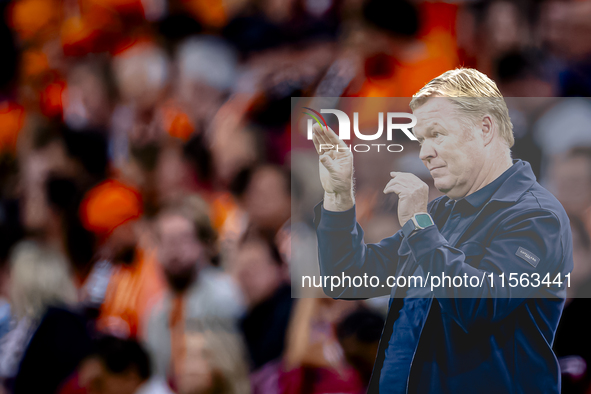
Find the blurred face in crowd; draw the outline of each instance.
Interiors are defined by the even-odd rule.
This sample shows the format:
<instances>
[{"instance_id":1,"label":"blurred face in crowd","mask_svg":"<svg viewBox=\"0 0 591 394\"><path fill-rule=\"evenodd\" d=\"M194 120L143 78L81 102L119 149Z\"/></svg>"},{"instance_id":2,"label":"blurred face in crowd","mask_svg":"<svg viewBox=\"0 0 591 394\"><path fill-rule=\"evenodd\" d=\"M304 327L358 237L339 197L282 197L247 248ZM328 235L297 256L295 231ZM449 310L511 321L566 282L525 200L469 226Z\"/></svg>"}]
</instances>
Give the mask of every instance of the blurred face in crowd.
<instances>
[{"instance_id":1,"label":"blurred face in crowd","mask_svg":"<svg viewBox=\"0 0 591 394\"><path fill-rule=\"evenodd\" d=\"M559 158L555 161L555 165L551 166L550 173L550 180L553 192L568 213L578 215L591 205L591 157L576 156Z\"/></svg>"},{"instance_id":2,"label":"blurred face in crowd","mask_svg":"<svg viewBox=\"0 0 591 394\"><path fill-rule=\"evenodd\" d=\"M480 172L485 164L485 145L481 134L473 127L469 129L460 121L460 115L453 103L444 98L431 98L413 112L417 119L417 125L412 129L421 144L420 158L429 170L434 180L435 187L452 199L458 199L467 195L475 185Z\"/></svg>"},{"instance_id":3,"label":"blurred face in crowd","mask_svg":"<svg viewBox=\"0 0 591 394\"><path fill-rule=\"evenodd\" d=\"M260 168L253 173L252 178L246 191L244 203L250 219L259 229L268 229L276 231L288 220L291 214L291 197L285 176L277 169L269 166Z\"/></svg>"},{"instance_id":4,"label":"blurred face in crowd","mask_svg":"<svg viewBox=\"0 0 591 394\"><path fill-rule=\"evenodd\" d=\"M250 130L239 127L239 122L237 115L228 113L233 109L229 104L230 110L226 109L220 112L214 121L214 131L211 136L212 140L211 152L217 179L223 184L229 184L240 170L253 164L257 159L258 152L257 148L257 144L254 133ZM220 113L225 114L222 120L220 115Z\"/></svg>"},{"instance_id":5,"label":"blurred face in crowd","mask_svg":"<svg viewBox=\"0 0 591 394\"><path fill-rule=\"evenodd\" d=\"M102 361L97 358L91 358L84 361L80 369L79 376L80 386L86 389L88 394L133 394L143 382L137 372L132 368L120 373L114 373L108 370Z\"/></svg>"},{"instance_id":6,"label":"blurred face in crowd","mask_svg":"<svg viewBox=\"0 0 591 394\"><path fill-rule=\"evenodd\" d=\"M159 155L155 170L156 183L155 187L157 194L159 203L164 204L179 198L189 190L193 186L192 182L193 178L187 164L183 159L182 147L176 146L167 146L162 149Z\"/></svg>"},{"instance_id":7,"label":"blurred face in crowd","mask_svg":"<svg viewBox=\"0 0 591 394\"><path fill-rule=\"evenodd\" d=\"M159 242L158 249L159 260L170 284L176 290L182 290L191 283L195 276L199 267L200 261L204 259L204 249L202 244L198 240L195 227L191 221L180 214L174 213L164 213L158 218L157 225L157 230Z\"/></svg>"},{"instance_id":8,"label":"blurred face in crowd","mask_svg":"<svg viewBox=\"0 0 591 394\"><path fill-rule=\"evenodd\" d=\"M179 369L177 378L179 394L206 394L211 392L214 385L214 372L212 366L212 356L210 351L207 347L206 339L204 335L197 333L190 333L185 336L186 352L186 359Z\"/></svg>"},{"instance_id":9,"label":"blurred face in crowd","mask_svg":"<svg viewBox=\"0 0 591 394\"><path fill-rule=\"evenodd\" d=\"M93 127L99 127L107 122L109 115L109 104L105 81L101 76L98 69L85 65L80 65L73 68L68 75L68 86L64 109L64 119L72 128Z\"/></svg>"},{"instance_id":10,"label":"blurred face in crowd","mask_svg":"<svg viewBox=\"0 0 591 394\"><path fill-rule=\"evenodd\" d=\"M110 235L107 241L107 252L113 262L120 264L131 264L135 261L137 244L136 225L136 221L129 221L116 227Z\"/></svg>"},{"instance_id":11,"label":"blurred face in crowd","mask_svg":"<svg viewBox=\"0 0 591 394\"><path fill-rule=\"evenodd\" d=\"M52 212L48 206L45 188L46 182L50 175L62 175L66 176L75 174L76 164L71 160L69 160L64 143L58 139L50 142L42 148L32 151L23 157L21 176L21 181L24 196L22 218L25 227L33 229L41 230L50 237L55 237L60 223L52 216Z\"/></svg>"},{"instance_id":12,"label":"blurred face in crowd","mask_svg":"<svg viewBox=\"0 0 591 394\"><path fill-rule=\"evenodd\" d=\"M238 248L238 249L231 267L231 273L239 284L249 306L253 307L259 304L273 295L280 285L282 281L282 269L273 259L269 247L265 243L258 241L249 241Z\"/></svg>"}]
</instances>

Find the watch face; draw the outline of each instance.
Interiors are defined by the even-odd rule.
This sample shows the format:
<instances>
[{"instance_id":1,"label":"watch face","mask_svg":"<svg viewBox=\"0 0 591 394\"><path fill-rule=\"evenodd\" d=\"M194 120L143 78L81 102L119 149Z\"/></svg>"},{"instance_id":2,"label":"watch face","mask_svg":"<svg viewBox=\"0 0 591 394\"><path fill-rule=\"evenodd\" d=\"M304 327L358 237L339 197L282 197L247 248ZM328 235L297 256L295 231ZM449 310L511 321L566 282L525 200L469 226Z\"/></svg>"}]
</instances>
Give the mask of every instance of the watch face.
<instances>
[{"instance_id":1,"label":"watch face","mask_svg":"<svg viewBox=\"0 0 591 394\"><path fill-rule=\"evenodd\" d=\"M431 218L428 214L419 214L415 216L415 217L417 224L422 228L428 227L429 226L433 224L433 222Z\"/></svg>"}]
</instances>

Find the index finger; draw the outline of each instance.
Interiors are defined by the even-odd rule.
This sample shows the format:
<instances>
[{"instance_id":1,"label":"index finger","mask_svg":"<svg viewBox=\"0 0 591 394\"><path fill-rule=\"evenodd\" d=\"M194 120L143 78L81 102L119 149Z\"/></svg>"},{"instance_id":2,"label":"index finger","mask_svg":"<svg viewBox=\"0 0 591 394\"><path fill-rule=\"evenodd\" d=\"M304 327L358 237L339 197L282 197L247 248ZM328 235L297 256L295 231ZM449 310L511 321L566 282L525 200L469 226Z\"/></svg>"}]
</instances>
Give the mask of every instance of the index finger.
<instances>
[{"instance_id":1,"label":"index finger","mask_svg":"<svg viewBox=\"0 0 591 394\"><path fill-rule=\"evenodd\" d=\"M342 146L340 147L344 148L348 148L346 144L338 137L330 127L322 126L324 127L320 127L320 131L319 132L330 144Z\"/></svg>"}]
</instances>

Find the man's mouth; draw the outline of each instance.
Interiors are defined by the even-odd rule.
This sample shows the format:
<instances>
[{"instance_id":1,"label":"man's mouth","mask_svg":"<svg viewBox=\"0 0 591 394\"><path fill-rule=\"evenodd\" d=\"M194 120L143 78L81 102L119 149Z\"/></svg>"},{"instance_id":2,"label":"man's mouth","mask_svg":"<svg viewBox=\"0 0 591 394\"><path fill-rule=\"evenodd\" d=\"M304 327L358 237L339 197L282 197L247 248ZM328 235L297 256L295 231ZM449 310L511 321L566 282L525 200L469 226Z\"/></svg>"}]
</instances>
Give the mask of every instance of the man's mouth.
<instances>
[{"instance_id":1,"label":"man's mouth","mask_svg":"<svg viewBox=\"0 0 591 394\"><path fill-rule=\"evenodd\" d=\"M437 169L443 168L445 166L437 166L433 167L430 169L428 170L431 172Z\"/></svg>"}]
</instances>

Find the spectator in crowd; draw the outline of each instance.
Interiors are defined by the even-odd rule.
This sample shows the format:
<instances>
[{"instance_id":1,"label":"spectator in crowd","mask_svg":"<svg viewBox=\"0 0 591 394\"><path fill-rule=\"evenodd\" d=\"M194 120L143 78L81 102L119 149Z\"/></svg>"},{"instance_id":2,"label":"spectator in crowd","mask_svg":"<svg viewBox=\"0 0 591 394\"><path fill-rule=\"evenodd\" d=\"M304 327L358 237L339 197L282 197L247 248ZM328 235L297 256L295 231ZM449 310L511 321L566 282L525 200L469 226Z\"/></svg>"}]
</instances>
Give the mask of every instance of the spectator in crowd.
<instances>
[{"instance_id":1,"label":"spectator in crowd","mask_svg":"<svg viewBox=\"0 0 591 394\"><path fill-rule=\"evenodd\" d=\"M10 273L9 254L14 243L19 239L21 230L17 227L11 226L3 222L0 226L0 342L3 336L10 331L12 318L9 290L10 286Z\"/></svg>"},{"instance_id":2,"label":"spectator in crowd","mask_svg":"<svg viewBox=\"0 0 591 394\"><path fill-rule=\"evenodd\" d=\"M551 171L560 164L560 160L568 157L571 150L575 148L591 146L591 134L587 133L587 125L591 120L591 104L588 99L576 98L568 98L550 102L552 105L548 108L536 119L532 130L534 141L540 148L542 153L542 177L551 176ZM554 131L558 129L563 131L558 134Z\"/></svg>"},{"instance_id":3,"label":"spectator in crowd","mask_svg":"<svg viewBox=\"0 0 591 394\"><path fill-rule=\"evenodd\" d=\"M336 334L340 344L343 349L345 357L348 363L356 369L363 383L364 387L368 386L375 361L377 353L382 330L385 322L383 316L378 313L368 309L360 309L351 313L339 322L336 328Z\"/></svg>"},{"instance_id":4,"label":"spectator in crowd","mask_svg":"<svg viewBox=\"0 0 591 394\"><path fill-rule=\"evenodd\" d=\"M279 231L286 223L290 217L291 211L291 179L289 171L276 166L267 165L256 167L245 174L245 180L246 186L243 192L240 196L240 201L244 210L247 215L249 224L257 231L270 239L274 239Z\"/></svg>"},{"instance_id":5,"label":"spectator in crowd","mask_svg":"<svg viewBox=\"0 0 591 394\"><path fill-rule=\"evenodd\" d=\"M359 374L346 360L346 356L337 336L337 328L340 321L360 305L356 302L350 302L325 298L306 298L301 300L294 309L290 323L288 339L279 381L279 386L282 393L289 394L311 393L318 394L333 390L343 393L358 394L365 388Z\"/></svg>"},{"instance_id":6,"label":"spectator in crowd","mask_svg":"<svg viewBox=\"0 0 591 394\"><path fill-rule=\"evenodd\" d=\"M234 326L218 319L203 319L187 321L187 330L185 334L185 357L178 369L176 379L178 383L178 394L250 394L251 390L248 374L248 362L245 347L241 336Z\"/></svg>"},{"instance_id":7,"label":"spectator in crowd","mask_svg":"<svg viewBox=\"0 0 591 394\"><path fill-rule=\"evenodd\" d=\"M570 288L566 289L569 298L564 310L555 336L554 349L561 367L562 383L562 392L567 393L585 393L591 379L589 368L591 364L591 337L587 336L588 326L580 321L580 317L588 313L591 306L591 260L590 256L591 248L591 239L581 218L576 216L571 216L570 220L573 237L573 257L574 267L571 273Z\"/></svg>"},{"instance_id":8,"label":"spectator in crowd","mask_svg":"<svg viewBox=\"0 0 591 394\"><path fill-rule=\"evenodd\" d=\"M240 327L245 339L250 356L252 369L256 370L271 361L275 360L281 356L285 346L285 339L291 311L294 302L291 296L291 287L287 281L285 272L286 268L277 248L273 243L251 232L241 241L231 261L229 271L239 285L244 295L247 311L245 315L240 322Z\"/></svg>"},{"instance_id":9,"label":"spectator in crowd","mask_svg":"<svg viewBox=\"0 0 591 394\"><path fill-rule=\"evenodd\" d=\"M584 221L580 216L571 216L570 218L573 237L573 258L574 266L571 275L570 287L567 291L568 298L591 298L591 238Z\"/></svg>"},{"instance_id":10,"label":"spectator in crowd","mask_svg":"<svg viewBox=\"0 0 591 394\"><path fill-rule=\"evenodd\" d=\"M173 394L163 381L153 378L149 356L145 349L136 341L132 339L122 339L110 336L106 336L95 340L94 349L89 356L84 359L79 368L78 385L89 394Z\"/></svg>"},{"instance_id":11,"label":"spectator in crowd","mask_svg":"<svg viewBox=\"0 0 591 394\"><path fill-rule=\"evenodd\" d=\"M97 287L103 292L93 297L102 303L97 323L98 330L124 337L135 337L144 329L140 326L145 322L149 310L155 298L163 291L165 284L153 251L140 245L139 236L140 218L143 210L141 196L137 190L117 180L109 179L96 186L87 193L80 206L80 212L85 228L95 232L101 243L101 252L104 262L95 265L95 269L88 275L89 292L101 292L91 288L96 281L107 285Z\"/></svg>"},{"instance_id":12,"label":"spectator in crowd","mask_svg":"<svg viewBox=\"0 0 591 394\"><path fill-rule=\"evenodd\" d=\"M217 317L235 324L243 309L238 289L227 275L212 265L212 260L217 257L217 235L210 223L207 204L198 196L188 196L182 202L163 208L159 213L155 221L155 230L158 247L158 260L169 287L164 297L152 310L147 327L146 339L154 358L155 372L161 376L174 378L180 365L185 346L184 332L187 320Z\"/></svg>"},{"instance_id":13,"label":"spectator in crowd","mask_svg":"<svg viewBox=\"0 0 591 394\"><path fill-rule=\"evenodd\" d=\"M0 375L3 385L12 392L27 392L28 388L56 389L58 384L71 373L78 360L73 365L63 365L62 361L68 364L70 355L75 358L77 350L72 348L63 336L60 345L65 346L56 352L55 348L48 351L42 347L47 344L40 333L47 331L39 327L53 326L53 316L61 314L51 309L55 307L61 308L74 305L76 301L76 290L68 264L64 257L56 251L27 240L17 245L10 257L10 277L9 290L14 322L10 332L3 337L0 346ZM68 327L60 327L58 323L53 329L68 331ZM32 372L37 377L44 377L39 380L30 380ZM34 369L40 364L46 366L40 372ZM63 358L58 355L61 349ZM76 345L80 343L72 342Z\"/></svg>"},{"instance_id":14,"label":"spectator in crowd","mask_svg":"<svg viewBox=\"0 0 591 394\"><path fill-rule=\"evenodd\" d=\"M250 168L246 168L238 174L231 187L237 198L238 204L242 211L242 220L243 228L233 234L234 238L226 240L226 253L230 255L235 249L240 237L247 238L256 233L268 240L277 247L283 261L289 266L291 255L290 251L291 213L292 196L291 189L292 185L291 172L284 168L273 165L260 165ZM290 272L285 270L285 276ZM231 260L228 265L232 264Z\"/></svg>"},{"instance_id":15,"label":"spectator in crowd","mask_svg":"<svg viewBox=\"0 0 591 394\"><path fill-rule=\"evenodd\" d=\"M357 46L356 51L345 51L340 62L332 63L333 74L344 76L350 74L350 82L343 92L338 92L335 96L372 97L409 97L433 76L457 66L458 60L453 39L453 26L456 20L457 9L452 5L425 3L419 4L409 1L368 0L360 3L358 12L361 16L352 30L346 47ZM328 97L335 94L326 94L324 84L321 82L316 95ZM399 15L393 24L389 15ZM347 68L356 70L355 75L347 72ZM439 51L443 47L449 51Z\"/></svg>"},{"instance_id":16,"label":"spectator in crowd","mask_svg":"<svg viewBox=\"0 0 591 394\"><path fill-rule=\"evenodd\" d=\"M579 215L591 206L591 147L576 147L562 155L556 157L550 169L550 185L554 194L562 204L567 212L572 215Z\"/></svg>"}]
</instances>

